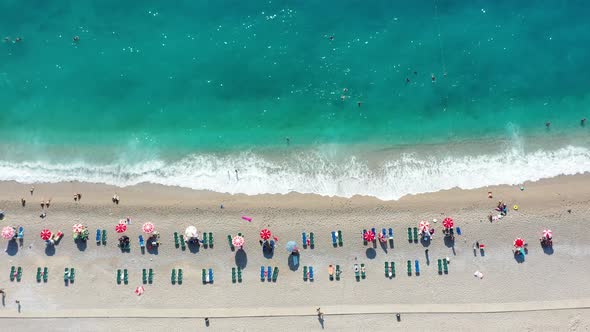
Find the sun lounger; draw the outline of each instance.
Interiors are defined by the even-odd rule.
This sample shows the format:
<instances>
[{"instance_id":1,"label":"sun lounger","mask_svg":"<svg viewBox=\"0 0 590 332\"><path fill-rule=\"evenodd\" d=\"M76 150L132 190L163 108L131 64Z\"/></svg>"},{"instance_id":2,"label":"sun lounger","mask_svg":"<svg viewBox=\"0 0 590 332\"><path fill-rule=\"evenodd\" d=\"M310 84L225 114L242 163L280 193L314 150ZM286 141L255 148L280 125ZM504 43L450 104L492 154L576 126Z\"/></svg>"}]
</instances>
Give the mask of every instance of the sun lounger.
<instances>
[{"instance_id":1,"label":"sun lounger","mask_svg":"<svg viewBox=\"0 0 590 332\"><path fill-rule=\"evenodd\" d=\"M307 237L305 232L302 232L302 244L303 248L306 248L307 246Z\"/></svg>"},{"instance_id":2,"label":"sun lounger","mask_svg":"<svg viewBox=\"0 0 590 332\"><path fill-rule=\"evenodd\" d=\"M411 261L409 260L407 260L407 272L409 276L412 274L412 268Z\"/></svg>"},{"instance_id":3,"label":"sun lounger","mask_svg":"<svg viewBox=\"0 0 590 332\"><path fill-rule=\"evenodd\" d=\"M202 242L204 246L207 246L208 242L208 240L207 233L205 232L203 232L203 237Z\"/></svg>"},{"instance_id":4,"label":"sun lounger","mask_svg":"<svg viewBox=\"0 0 590 332\"><path fill-rule=\"evenodd\" d=\"M241 283L242 281L242 272L240 267L237 268L237 272L238 282Z\"/></svg>"},{"instance_id":5,"label":"sun lounger","mask_svg":"<svg viewBox=\"0 0 590 332\"><path fill-rule=\"evenodd\" d=\"M314 233L312 232L311 231L309 237L310 243L310 247L313 248L314 246Z\"/></svg>"},{"instance_id":6,"label":"sun lounger","mask_svg":"<svg viewBox=\"0 0 590 332\"><path fill-rule=\"evenodd\" d=\"M363 229L362 236L363 240L363 244L366 246L368 244L366 238L365 240L365 235L367 232L367 230L365 229Z\"/></svg>"},{"instance_id":7,"label":"sun lounger","mask_svg":"<svg viewBox=\"0 0 590 332\"><path fill-rule=\"evenodd\" d=\"M21 281L22 273L22 268L19 266L17 269L16 281L19 282Z\"/></svg>"},{"instance_id":8,"label":"sun lounger","mask_svg":"<svg viewBox=\"0 0 590 332\"><path fill-rule=\"evenodd\" d=\"M143 284L147 284L147 271L144 267L142 270L142 280Z\"/></svg>"},{"instance_id":9,"label":"sun lounger","mask_svg":"<svg viewBox=\"0 0 590 332\"><path fill-rule=\"evenodd\" d=\"M123 280L124 284L128 284L128 271L129 270L125 269L123 271Z\"/></svg>"},{"instance_id":10,"label":"sun lounger","mask_svg":"<svg viewBox=\"0 0 590 332\"><path fill-rule=\"evenodd\" d=\"M443 269L445 274L448 274L448 263L446 259L443 259Z\"/></svg>"},{"instance_id":11,"label":"sun lounger","mask_svg":"<svg viewBox=\"0 0 590 332\"><path fill-rule=\"evenodd\" d=\"M203 284L206 284L207 282L207 276L206 269L202 269L202 280Z\"/></svg>"},{"instance_id":12,"label":"sun lounger","mask_svg":"<svg viewBox=\"0 0 590 332\"><path fill-rule=\"evenodd\" d=\"M340 267L339 265L336 265L336 280L338 281L340 280L340 276L341 272Z\"/></svg>"},{"instance_id":13,"label":"sun lounger","mask_svg":"<svg viewBox=\"0 0 590 332\"><path fill-rule=\"evenodd\" d=\"M354 264L354 268L355 278L358 280L360 276L360 269L358 265L359 264Z\"/></svg>"},{"instance_id":14,"label":"sun lounger","mask_svg":"<svg viewBox=\"0 0 590 332\"><path fill-rule=\"evenodd\" d=\"M387 232L385 228L382 228L382 233L381 231L383 239L387 238Z\"/></svg>"},{"instance_id":15,"label":"sun lounger","mask_svg":"<svg viewBox=\"0 0 590 332\"><path fill-rule=\"evenodd\" d=\"M186 243L184 239L184 236L181 234L179 237L180 244L181 248L182 251L186 250Z\"/></svg>"},{"instance_id":16,"label":"sun lounger","mask_svg":"<svg viewBox=\"0 0 590 332\"><path fill-rule=\"evenodd\" d=\"M361 276L363 280L364 278L365 280L366 276L365 266L363 262L361 265Z\"/></svg>"},{"instance_id":17,"label":"sun lounger","mask_svg":"<svg viewBox=\"0 0 590 332\"><path fill-rule=\"evenodd\" d=\"M384 265L384 270L386 278L387 277L389 277L389 262L386 261Z\"/></svg>"},{"instance_id":18,"label":"sun lounger","mask_svg":"<svg viewBox=\"0 0 590 332\"><path fill-rule=\"evenodd\" d=\"M214 282L213 273L213 272L212 268L209 268L209 282L212 283ZM210 235L211 237L211 234Z\"/></svg>"},{"instance_id":19,"label":"sun lounger","mask_svg":"<svg viewBox=\"0 0 590 332\"><path fill-rule=\"evenodd\" d=\"M273 272L272 279L273 282L276 282L278 276L279 270L279 268L277 267L275 267Z\"/></svg>"},{"instance_id":20,"label":"sun lounger","mask_svg":"<svg viewBox=\"0 0 590 332\"><path fill-rule=\"evenodd\" d=\"M396 273L395 268L395 263L393 262L390 263L391 269L391 273L392 277L395 277Z\"/></svg>"},{"instance_id":21,"label":"sun lounger","mask_svg":"<svg viewBox=\"0 0 590 332\"><path fill-rule=\"evenodd\" d=\"M175 247L178 248L179 248L179 239L178 232L174 232L174 239Z\"/></svg>"},{"instance_id":22,"label":"sun lounger","mask_svg":"<svg viewBox=\"0 0 590 332\"><path fill-rule=\"evenodd\" d=\"M102 230L98 229L96 231L96 242L99 243L101 242L101 231Z\"/></svg>"},{"instance_id":23,"label":"sun lounger","mask_svg":"<svg viewBox=\"0 0 590 332\"><path fill-rule=\"evenodd\" d=\"M260 271L260 277L261 281L264 281L265 279L265 267L263 266L261 266Z\"/></svg>"},{"instance_id":24,"label":"sun lounger","mask_svg":"<svg viewBox=\"0 0 590 332\"><path fill-rule=\"evenodd\" d=\"M307 281L308 277L308 268L309 267L305 266L303 268L303 280L306 281Z\"/></svg>"},{"instance_id":25,"label":"sun lounger","mask_svg":"<svg viewBox=\"0 0 590 332\"><path fill-rule=\"evenodd\" d=\"M38 267L37 270L36 279L39 284L41 281L41 267Z\"/></svg>"},{"instance_id":26,"label":"sun lounger","mask_svg":"<svg viewBox=\"0 0 590 332\"><path fill-rule=\"evenodd\" d=\"M140 235L138 236L139 244L140 248L144 248L145 246L145 244L144 239L142 235Z\"/></svg>"},{"instance_id":27,"label":"sun lounger","mask_svg":"<svg viewBox=\"0 0 590 332\"><path fill-rule=\"evenodd\" d=\"M314 279L314 271L312 266L309 266L309 277L310 281L313 281Z\"/></svg>"},{"instance_id":28,"label":"sun lounger","mask_svg":"<svg viewBox=\"0 0 590 332\"><path fill-rule=\"evenodd\" d=\"M153 270L151 267L148 271L148 283L151 284L153 283Z\"/></svg>"},{"instance_id":29,"label":"sun lounger","mask_svg":"<svg viewBox=\"0 0 590 332\"><path fill-rule=\"evenodd\" d=\"M459 235L463 234L461 233L461 229L462 228L458 227L456 229L458 235Z\"/></svg>"},{"instance_id":30,"label":"sun lounger","mask_svg":"<svg viewBox=\"0 0 590 332\"><path fill-rule=\"evenodd\" d=\"M214 244L213 233L211 232L209 232L209 238L208 243L210 248L212 248Z\"/></svg>"},{"instance_id":31,"label":"sun lounger","mask_svg":"<svg viewBox=\"0 0 590 332\"><path fill-rule=\"evenodd\" d=\"M272 270L271 266L268 266L267 269L267 280L269 283L272 279Z\"/></svg>"},{"instance_id":32,"label":"sun lounger","mask_svg":"<svg viewBox=\"0 0 590 332\"><path fill-rule=\"evenodd\" d=\"M330 264L328 268L329 276L329 278L332 282L334 279L334 266Z\"/></svg>"},{"instance_id":33,"label":"sun lounger","mask_svg":"<svg viewBox=\"0 0 590 332\"><path fill-rule=\"evenodd\" d=\"M232 267L232 283L236 283L236 268L234 267Z\"/></svg>"},{"instance_id":34,"label":"sun lounger","mask_svg":"<svg viewBox=\"0 0 590 332\"><path fill-rule=\"evenodd\" d=\"M230 250L234 251L235 249L235 248L232 242L232 237L231 235L227 235L228 242L230 249Z\"/></svg>"},{"instance_id":35,"label":"sun lounger","mask_svg":"<svg viewBox=\"0 0 590 332\"><path fill-rule=\"evenodd\" d=\"M20 225L18 229L18 233L17 237L19 240L24 238L24 228L21 226Z\"/></svg>"},{"instance_id":36,"label":"sun lounger","mask_svg":"<svg viewBox=\"0 0 590 332\"><path fill-rule=\"evenodd\" d=\"M176 283L176 277L177 279L176 273L176 269L173 268L171 271L171 283L174 284Z\"/></svg>"},{"instance_id":37,"label":"sun lounger","mask_svg":"<svg viewBox=\"0 0 590 332\"><path fill-rule=\"evenodd\" d=\"M104 228L102 231L102 244L105 245L106 245L107 239L107 232Z\"/></svg>"},{"instance_id":38,"label":"sun lounger","mask_svg":"<svg viewBox=\"0 0 590 332\"><path fill-rule=\"evenodd\" d=\"M335 248L337 245L337 239L336 232L334 231L331 232L332 239L332 243Z\"/></svg>"},{"instance_id":39,"label":"sun lounger","mask_svg":"<svg viewBox=\"0 0 590 332\"><path fill-rule=\"evenodd\" d=\"M414 226L413 231L414 242L418 242L418 230L416 226L415 228Z\"/></svg>"},{"instance_id":40,"label":"sun lounger","mask_svg":"<svg viewBox=\"0 0 590 332\"><path fill-rule=\"evenodd\" d=\"M180 267L178 270L178 284L182 284L183 282L183 271Z\"/></svg>"},{"instance_id":41,"label":"sun lounger","mask_svg":"<svg viewBox=\"0 0 590 332\"><path fill-rule=\"evenodd\" d=\"M71 267L73 268L70 268L69 280L71 284L72 283L73 283L75 279L75 268Z\"/></svg>"},{"instance_id":42,"label":"sun lounger","mask_svg":"<svg viewBox=\"0 0 590 332\"><path fill-rule=\"evenodd\" d=\"M10 281L14 281L16 272L15 266L11 266L10 275Z\"/></svg>"},{"instance_id":43,"label":"sun lounger","mask_svg":"<svg viewBox=\"0 0 590 332\"><path fill-rule=\"evenodd\" d=\"M46 267L44 267L43 272L43 281L46 283L48 279L48 268Z\"/></svg>"},{"instance_id":44,"label":"sun lounger","mask_svg":"<svg viewBox=\"0 0 590 332\"><path fill-rule=\"evenodd\" d=\"M419 260L415 260L415 271L416 275L419 275L420 273Z\"/></svg>"},{"instance_id":45,"label":"sun lounger","mask_svg":"<svg viewBox=\"0 0 590 332\"><path fill-rule=\"evenodd\" d=\"M394 235L393 230L392 228L389 228L389 240L393 240Z\"/></svg>"},{"instance_id":46,"label":"sun lounger","mask_svg":"<svg viewBox=\"0 0 590 332\"><path fill-rule=\"evenodd\" d=\"M342 231L340 230L338 230L338 240L339 246L343 246Z\"/></svg>"},{"instance_id":47,"label":"sun lounger","mask_svg":"<svg viewBox=\"0 0 590 332\"><path fill-rule=\"evenodd\" d=\"M117 284L120 284L122 279L121 278L122 273L121 269L117 269ZM69 273L68 268L65 268L64 277L64 281L70 280L69 279Z\"/></svg>"},{"instance_id":48,"label":"sun lounger","mask_svg":"<svg viewBox=\"0 0 590 332\"><path fill-rule=\"evenodd\" d=\"M412 230L409 226L407 229L408 235L408 240L410 243L413 242L412 234Z\"/></svg>"}]
</instances>

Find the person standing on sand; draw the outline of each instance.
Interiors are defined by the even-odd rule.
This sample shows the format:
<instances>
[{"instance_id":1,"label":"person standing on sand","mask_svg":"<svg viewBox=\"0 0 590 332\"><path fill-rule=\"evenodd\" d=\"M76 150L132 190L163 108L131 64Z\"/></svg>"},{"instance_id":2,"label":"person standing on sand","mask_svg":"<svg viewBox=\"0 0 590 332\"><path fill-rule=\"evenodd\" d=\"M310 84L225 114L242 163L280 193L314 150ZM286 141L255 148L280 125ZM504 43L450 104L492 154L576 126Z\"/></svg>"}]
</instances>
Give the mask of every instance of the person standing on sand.
<instances>
[{"instance_id":1,"label":"person standing on sand","mask_svg":"<svg viewBox=\"0 0 590 332\"><path fill-rule=\"evenodd\" d=\"M320 307L319 307L315 310L317 311L318 319L323 320L324 313L322 312Z\"/></svg>"},{"instance_id":2,"label":"person standing on sand","mask_svg":"<svg viewBox=\"0 0 590 332\"><path fill-rule=\"evenodd\" d=\"M30 191L31 197L33 195L35 187L34 189L34 187L33 185L30 189Z\"/></svg>"}]
</instances>

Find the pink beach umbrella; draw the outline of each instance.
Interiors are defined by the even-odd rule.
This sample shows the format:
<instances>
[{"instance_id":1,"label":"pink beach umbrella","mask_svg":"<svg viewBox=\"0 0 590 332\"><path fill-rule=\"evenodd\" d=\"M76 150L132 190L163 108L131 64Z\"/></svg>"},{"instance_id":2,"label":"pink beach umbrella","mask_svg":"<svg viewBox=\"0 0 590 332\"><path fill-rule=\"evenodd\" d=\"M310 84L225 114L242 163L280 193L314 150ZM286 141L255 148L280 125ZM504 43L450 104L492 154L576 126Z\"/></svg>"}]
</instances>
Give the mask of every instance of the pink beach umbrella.
<instances>
[{"instance_id":1,"label":"pink beach umbrella","mask_svg":"<svg viewBox=\"0 0 590 332\"><path fill-rule=\"evenodd\" d=\"M369 242L374 241L375 237L375 233L374 233L370 230L364 233L364 240Z\"/></svg>"},{"instance_id":2,"label":"pink beach umbrella","mask_svg":"<svg viewBox=\"0 0 590 332\"><path fill-rule=\"evenodd\" d=\"M236 236L232 239L232 243L236 248L240 248L243 247L244 243L245 243L245 239L241 236Z\"/></svg>"},{"instance_id":3,"label":"pink beach umbrella","mask_svg":"<svg viewBox=\"0 0 590 332\"><path fill-rule=\"evenodd\" d=\"M148 234L154 233L153 232L155 228L155 227L153 223L147 222L148 223L144 223L142 227L143 231L144 232Z\"/></svg>"},{"instance_id":4,"label":"pink beach umbrella","mask_svg":"<svg viewBox=\"0 0 590 332\"><path fill-rule=\"evenodd\" d=\"M547 229L543 230L543 237L547 239L551 239L552 237L552 231L550 229Z\"/></svg>"},{"instance_id":5,"label":"pink beach umbrella","mask_svg":"<svg viewBox=\"0 0 590 332\"><path fill-rule=\"evenodd\" d=\"M51 231L47 229L43 229L40 234L41 239L45 241L49 240L51 238L52 234L52 232Z\"/></svg>"},{"instance_id":6,"label":"pink beach umbrella","mask_svg":"<svg viewBox=\"0 0 590 332\"><path fill-rule=\"evenodd\" d=\"M118 233L122 233L126 231L127 229L127 225L123 223L120 223L115 226L115 231Z\"/></svg>"},{"instance_id":7,"label":"pink beach umbrella","mask_svg":"<svg viewBox=\"0 0 590 332\"><path fill-rule=\"evenodd\" d=\"M2 237L5 239L11 239L15 236L15 232L16 233L14 228L10 226L9 226L2 228Z\"/></svg>"},{"instance_id":8,"label":"pink beach umbrella","mask_svg":"<svg viewBox=\"0 0 590 332\"><path fill-rule=\"evenodd\" d=\"M425 232L427 232L429 230L430 224L428 221L422 221L419 223L419 227L420 231Z\"/></svg>"},{"instance_id":9,"label":"pink beach umbrella","mask_svg":"<svg viewBox=\"0 0 590 332\"><path fill-rule=\"evenodd\" d=\"M448 217L443 220L443 226L448 229L453 228L454 224L453 219Z\"/></svg>"},{"instance_id":10,"label":"pink beach umbrella","mask_svg":"<svg viewBox=\"0 0 590 332\"><path fill-rule=\"evenodd\" d=\"M143 286L140 286L135 289L135 293L138 297L139 296L143 294L145 290Z\"/></svg>"},{"instance_id":11,"label":"pink beach umbrella","mask_svg":"<svg viewBox=\"0 0 590 332\"><path fill-rule=\"evenodd\" d=\"M73 225L73 232L76 233L80 233L84 230L84 226L82 224L78 223Z\"/></svg>"},{"instance_id":12,"label":"pink beach umbrella","mask_svg":"<svg viewBox=\"0 0 590 332\"><path fill-rule=\"evenodd\" d=\"M269 239L270 239L271 235L271 231L266 228L260 231L260 235L261 239L265 241Z\"/></svg>"},{"instance_id":13,"label":"pink beach umbrella","mask_svg":"<svg viewBox=\"0 0 590 332\"><path fill-rule=\"evenodd\" d=\"M524 246L525 241L521 238L516 238L514 241L514 247L520 248Z\"/></svg>"}]
</instances>

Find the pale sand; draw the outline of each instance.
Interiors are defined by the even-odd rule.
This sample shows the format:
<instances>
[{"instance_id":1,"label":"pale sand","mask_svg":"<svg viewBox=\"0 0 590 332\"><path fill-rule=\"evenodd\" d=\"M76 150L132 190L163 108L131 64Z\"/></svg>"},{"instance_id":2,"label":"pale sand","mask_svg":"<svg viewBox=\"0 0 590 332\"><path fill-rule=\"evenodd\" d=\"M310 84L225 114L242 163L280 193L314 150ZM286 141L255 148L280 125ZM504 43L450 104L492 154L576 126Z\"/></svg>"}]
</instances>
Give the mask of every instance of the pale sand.
<instances>
[{"instance_id":1,"label":"pale sand","mask_svg":"<svg viewBox=\"0 0 590 332\"><path fill-rule=\"evenodd\" d=\"M132 330L140 326L147 330L179 330L191 326L202 327L202 316L212 317L211 330L252 330L259 326L280 327L284 330L315 330L321 328L314 311L319 305L325 313L325 328L335 330L359 330L369 324L373 330L386 330L392 327L421 330L476 329L492 330L519 327L540 330L589 330L590 288L585 286L590 272L590 249L583 227L589 220L590 176L580 175L559 178L528 184L522 193L515 185L466 191L456 190L407 197L397 202L385 202L365 197L346 199L294 194L286 195L234 196L152 185L141 185L122 189L101 185L73 183L36 184L34 196L29 195L30 184L0 183L0 207L8 214L2 225L22 225L26 228L24 246L14 253L14 246L0 258L0 286L7 290L6 305L0 312L4 324L14 330L26 330L41 326L56 330ZM427 266L423 244L408 244L405 228L417 226L419 220L441 219L451 215L464 234L457 237L454 249L445 245L440 235L441 223L436 224L437 234L429 249L431 264ZM193 253L174 248L172 234L192 224L200 230L214 231L216 247ZM245 234L247 263L242 284L231 284L231 266L235 265L235 252L229 251L226 236L239 231ZM362 228L394 227L395 248L367 250L360 237ZM161 233L163 242L157 255L140 253L137 240L142 221L153 221ZM299 270L289 270L284 244L290 239L300 243L302 231L315 232L315 248L302 250ZM263 258L258 242L258 231L268 225L281 241L272 259ZM126 234L132 238L132 252L122 254L116 246L115 223L129 215L133 222ZM50 257L38 234L43 227L64 231L65 237ZM80 221L90 227L91 239L83 252L71 241L71 225ZM499 199L521 206L501 221L492 223L485 220ZM529 241L529 252L524 263L516 262L511 252L512 242L517 235ZM141 270L152 266L156 273L154 284L146 286L146 293L139 298L132 293L141 282ZM554 253L544 253L538 242L541 230L547 226L555 232ZM259 282L260 265L278 266L280 271L277 283ZM351 268L356 258L367 265L367 279L356 282ZM328 281L327 264L340 264L344 271L341 282ZM94 232L97 227L108 229L110 241L106 247L94 244ZM63 268L71 265L77 269L76 283L65 288L63 282ZM421 275L408 277L405 265L406 259L421 260ZM115 285L116 268L128 268L130 273L130 285ZM436 270L436 258L451 257L448 275L439 276ZM10 265L24 267L22 283L8 282ZM170 271L174 267L184 269L184 285L170 285ZM332 248L329 233L340 228L344 234L344 247ZM215 285L202 285L200 268L215 269ZM49 283L36 284L36 266L47 266L50 272ZM314 282L302 282L302 265L312 265L316 269ZM384 277L384 260L396 262L397 276L391 280ZM41 221L39 201L52 198L47 219ZM485 257L473 253L472 244L476 239L486 244ZM9 317L67 317L71 316L90 317L74 319L18 319ZM115 190L121 196L121 205L113 205L110 200ZM73 203L73 195L77 192L83 193L82 203ZM122 318L151 316L180 318L170 319ZM477 269L486 275L481 281L472 275ZM16 313L15 298L22 302L22 313ZM402 312L402 322L395 321L394 312ZM253 217L252 223L241 220L241 214ZM27 207L20 207L20 197L27 199ZM488 190L494 191L494 199L487 199Z\"/></svg>"}]
</instances>

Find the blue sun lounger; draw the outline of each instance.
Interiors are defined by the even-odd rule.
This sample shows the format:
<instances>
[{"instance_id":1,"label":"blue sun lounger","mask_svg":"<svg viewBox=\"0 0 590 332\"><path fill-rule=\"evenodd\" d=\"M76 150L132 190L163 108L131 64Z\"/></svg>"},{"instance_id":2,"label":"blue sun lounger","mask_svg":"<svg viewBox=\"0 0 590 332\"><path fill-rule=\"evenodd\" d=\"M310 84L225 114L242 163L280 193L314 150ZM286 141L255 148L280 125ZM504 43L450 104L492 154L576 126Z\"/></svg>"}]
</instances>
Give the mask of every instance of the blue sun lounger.
<instances>
[{"instance_id":1,"label":"blue sun lounger","mask_svg":"<svg viewBox=\"0 0 590 332\"><path fill-rule=\"evenodd\" d=\"M383 238L386 238L387 237L387 233L385 228L382 228L382 234Z\"/></svg>"},{"instance_id":2,"label":"blue sun lounger","mask_svg":"<svg viewBox=\"0 0 590 332\"><path fill-rule=\"evenodd\" d=\"M336 233L337 232L333 231L331 233L332 238L332 242L333 246L337 246L337 238Z\"/></svg>"},{"instance_id":3,"label":"blue sun lounger","mask_svg":"<svg viewBox=\"0 0 590 332\"><path fill-rule=\"evenodd\" d=\"M101 242L101 230L99 229L97 229L96 234L96 242L99 243Z\"/></svg>"},{"instance_id":4,"label":"blue sun lounger","mask_svg":"<svg viewBox=\"0 0 590 332\"><path fill-rule=\"evenodd\" d=\"M392 240L394 236L393 231L393 229L391 228L389 228L389 239Z\"/></svg>"},{"instance_id":5,"label":"blue sun lounger","mask_svg":"<svg viewBox=\"0 0 590 332\"><path fill-rule=\"evenodd\" d=\"M209 282L212 283L213 283L214 279L213 278L213 272L212 268L209 268Z\"/></svg>"},{"instance_id":6,"label":"blue sun lounger","mask_svg":"<svg viewBox=\"0 0 590 332\"><path fill-rule=\"evenodd\" d=\"M314 280L314 276L313 267L311 266L309 266L309 280L312 281Z\"/></svg>"},{"instance_id":7,"label":"blue sun lounger","mask_svg":"<svg viewBox=\"0 0 590 332\"><path fill-rule=\"evenodd\" d=\"M417 260L415 260L415 272L416 274L420 274L420 272L419 261Z\"/></svg>"},{"instance_id":8,"label":"blue sun lounger","mask_svg":"<svg viewBox=\"0 0 590 332\"><path fill-rule=\"evenodd\" d=\"M260 277L261 281L264 281L265 279L265 270L264 266L261 266L260 271Z\"/></svg>"},{"instance_id":9,"label":"blue sun lounger","mask_svg":"<svg viewBox=\"0 0 590 332\"><path fill-rule=\"evenodd\" d=\"M302 245L305 249L307 246L307 237L305 232L302 232Z\"/></svg>"},{"instance_id":10,"label":"blue sun lounger","mask_svg":"<svg viewBox=\"0 0 590 332\"><path fill-rule=\"evenodd\" d=\"M268 266L267 269L267 281L269 281L270 282L272 278L272 270L271 266Z\"/></svg>"}]
</instances>

